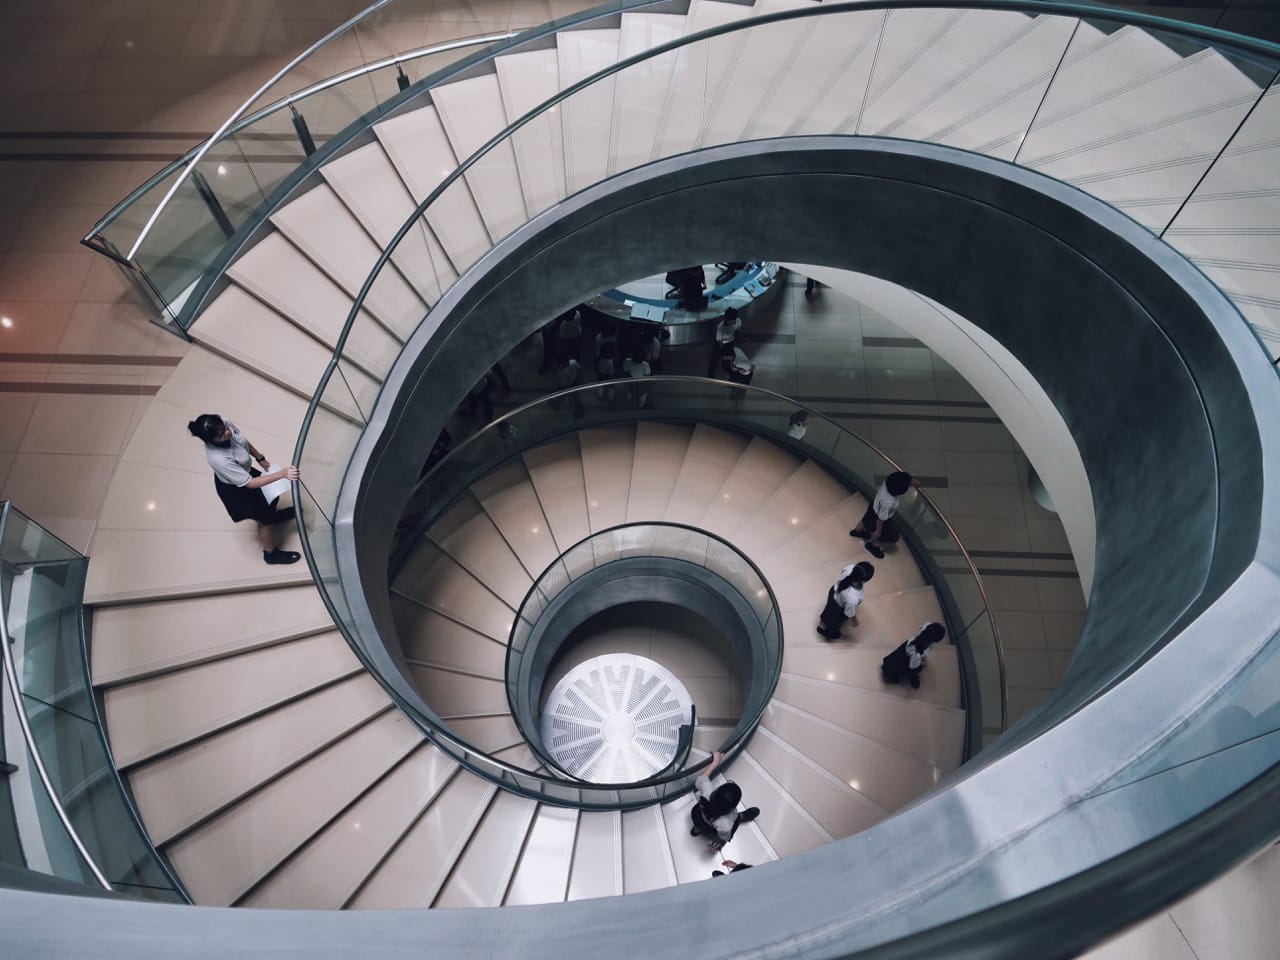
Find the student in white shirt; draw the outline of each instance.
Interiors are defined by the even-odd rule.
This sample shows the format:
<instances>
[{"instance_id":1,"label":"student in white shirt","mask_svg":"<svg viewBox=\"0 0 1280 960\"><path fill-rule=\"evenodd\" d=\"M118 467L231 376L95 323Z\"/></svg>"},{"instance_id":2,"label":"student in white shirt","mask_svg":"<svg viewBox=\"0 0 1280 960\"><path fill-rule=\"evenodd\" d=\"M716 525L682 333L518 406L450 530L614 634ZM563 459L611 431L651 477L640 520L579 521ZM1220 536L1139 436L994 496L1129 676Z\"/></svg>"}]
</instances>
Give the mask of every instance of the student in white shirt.
<instances>
[{"instance_id":1,"label":"student in white shirt","mask_svg":"<svg viewBox=\"0 0 1280 960\"><path fill-rule=\"evenodd\" d=\"M742 326L742 321L736 308L728 308L721 319L715 327L711 354L708 366L707 377L714 377L720 364L721 350L724 345L734 343Z\"/></svg>"},{"instance_id":2,"label":"student in white shirt","mask_svg":"<svg viewBox=\"0 0 1280 960\"><path fill-rule=\"evenodd\" d=\"M273 528L294 518L295 509L276 510L277 498L268 501L260 489L279 479L297 480L299 476L297 468L291 465L277 469L267 462L266 457L251 444L235 424L218 415L203 414L188 423L189 432L204 443L206 459L214 473L216 491L233 523L252 518L258 525L257 533L265 562L269 564L293 564L301 558L299 552L282 550L275 546ZM251 458L261 466L265 473L252 466Z\"/></svg>"},{"instance_id":3,"label":"student in white shirt","mask_svg":"<svg viewBox=\"0 0 1280 960\"><path fill-rule=\"evenodd\" d=\"M715 850L719 850L730 841L739 826L756 818L760 813L759 808L751 807L738 814L737 807L741 800L741 788L731 780L712 790L711 779L723 763L724 757L720 751L714 751L712 762L695 781L695 803L691 810L692 827L690 832L692 836L701 836L707 839L708 846Z\"/></svg>"},{"instance_id":4,"label":"student in white shirt","mask_svg":"<svg viewBox=\"0 0 1280 960\"><path fill-rule=\"evenodd\" d=\"M905 679L917 690L920 686L920 674L933 645L945 638L946 630L940 623L932 622L924 625L913 638L903 643L883 659L881 668L883 678L886 683L897 683Z\"/></svg>"},{"instance_id":5,"label":"student in white shirt","mask_svg":"<svg viewBox=\"0 0 1280 960\"><path fill-rule=\"evenodd\" d=\"M899 499L914 484L911 475L903 471L895 471L887 476L858 524L849 531L849 535L866 541L865 549L879 560L885 556L882 544L896 543L901 535L893 518L898 509Z\"/></svg>"},{"instance_id":6,"label":"student in white shirt","mask_svg":"<svg viewBox=\"0 0 1280 960\"><path fill-rule=\"evenodd\" d=\"M863 585L874 577L874 566L864 561L847 566L842 570L836 583L830 588L825 606L821 614L817 631L825 640L839 640L844 622L855 617L863 599Z\"/></svg>"},{"instance_id":7,"label":"student in white shirt","mask_svg":"<svg viewBox=\"0 0 1280 960\"><path fill-rule=\"evenodd\" d=\"M797 410L789 419L787 433L789 437L797 440L801 440L807 435L808 412L803 410Z\"/></svg>"}]
</instances>

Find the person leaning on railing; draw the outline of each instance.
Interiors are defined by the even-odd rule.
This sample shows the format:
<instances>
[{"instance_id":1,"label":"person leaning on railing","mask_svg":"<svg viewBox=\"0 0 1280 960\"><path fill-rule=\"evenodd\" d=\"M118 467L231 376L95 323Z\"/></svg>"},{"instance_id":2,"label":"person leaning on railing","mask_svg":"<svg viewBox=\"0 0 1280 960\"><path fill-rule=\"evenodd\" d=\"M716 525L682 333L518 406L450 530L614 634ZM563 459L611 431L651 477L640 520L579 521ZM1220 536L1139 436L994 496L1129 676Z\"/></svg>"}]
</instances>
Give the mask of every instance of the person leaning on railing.
<instances>
[{"instance_id":1,"label":"person leaning on railing","mask_svg":"<svg viewBox=\"0 0 1280 960\"><path fill-rule=\"evenodd\" d=\"M739 826L756 819L761 811L756 807L750 807L738 814L737 807L741 800L741 788L731 780L712 790L711 779L723 763L725 757L717 750L713 754L713 760L704 773L695 779L696 802L691 809L692 828L691 835L706 837L709 848L718 851L731 840Z\"/></svg>"},{"instance_id":2,"label":"person leaning on railing","mask_svg":"<svg viewBox=\"0 0 1280 960\"><path fill-rule=\"evenodd\" d=\"M189 432L204 443L206 458L214 473L216 491L233 522L251 519L257 522L259 542L263 550L264 561L269 564L293 564L301 558L299 552L282 550L275 545L273 528L295 518L295 508L276 510L277 497L268 500L261 488L280 479L296 480L300 477L297 468L291 464L275 470L263 454L253 446L233 423L218 415L203 414L188 423ZM259 464L266 473L252 466L251 458Z\"/></svg>"}]
</instances>

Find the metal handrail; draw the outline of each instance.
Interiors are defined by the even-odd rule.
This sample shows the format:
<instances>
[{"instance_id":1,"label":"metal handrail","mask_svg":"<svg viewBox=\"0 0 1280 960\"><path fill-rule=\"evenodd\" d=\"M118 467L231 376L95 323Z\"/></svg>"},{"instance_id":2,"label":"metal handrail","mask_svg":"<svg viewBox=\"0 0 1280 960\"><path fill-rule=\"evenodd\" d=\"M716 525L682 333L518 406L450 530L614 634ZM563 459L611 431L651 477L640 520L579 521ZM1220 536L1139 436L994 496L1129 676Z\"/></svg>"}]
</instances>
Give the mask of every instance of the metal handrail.
<instances>
[{"instance_id":1,"label":"metal handrail","mask_svg":"<svg viewBox=\"0 0 1280 960\"><path fill-rule=\"evenodd\" d=\"M506 40L518 36L515 31L473 36L421 47L354 68L306 87L236 120L233 126L223 133L233 135L272 114L349 80L381 69L439 53ZM155 173L116 204L95 224L80 242L102 252L92 241L113 223L120 214L181 166L193 167L214 143L219 134L215 133ZM252 97L246 104L254 102Z\"/></svg>"},{"instance_id":2,"label":"metal handrail","mask_svg":"<svg viewBox=\"0 0 1280 960\"><path fill-rule=\"evenodd\" d=\"M42 758L40 750L23 706L23 694L13 657L6 616L0 616L0 643L4 674L15 706L15 711L28 754L56 814L80 856L102 888L111 892L113 887L88 850L59 799L58 794ZM11 501L4 501L0 506L0 541L2 541L12 507Z\"/></svg>"},{"instance_id":3,"label":"metal handrail","mask_svg":"<svg viewBox=\"0 0 1280 960\"><path fill-rule=\"evenodd\" d=\"M776 597L771 586L758 566L729 541L707 530L692 525L668 521L638 521L614 525L592 533L563 550L533 581L517 608L512 630L512 636L524 610L548 573L569 554L586 544L620 530L643 528L664 528L684 530L717 542L726 547L747 564L768 594L769 604L777 624L780 654L784 643L782 620ZM747 737L759 723L772 692L776 687L781 671L781 656L778 657L769 685L769 694L751 719L746 723L744 734L736 738L731 737L721 746L721 752L729 756L737 747L737 743ZM512 690L511 661L514 650L509 637L505 658L504 679L509 709L518 729L522 731ZM678 743L676 758L661 771L653 775L652 779L662 778L665 770L674 768L682 746ZM567 395L570 391L541 398L536 403ZM769 617L759 620L762 629L766 627ZM691 744L683 746L684 752L688 754ZM650 781L641 781L630 786L642 785ZM741 716L738 720L739 727L744 723ZM437 468L450 458L445 457ZM694 723L692 718L689 725L691 729ZM477 433L487 432L487 427Z\"/></svg>"},{"instance_id":4,"label":"metal handrail","mask_svg":"<svg viewBox=\"0 0 1280 960\"><path fill-rule=\"evenodd\" d=\"M212 146L219 141L229 128L234 123L245 113L254 102L297 66L331 41L341 35L377 10L396 0L375 0L368 8L334 29L313 44L283 67L233 112L199 149L191 161L170 187L155 210L147 220L134 243L125 256L127 260L132 260L157 220L179 188Z\"/></svg>"}]
</instances>

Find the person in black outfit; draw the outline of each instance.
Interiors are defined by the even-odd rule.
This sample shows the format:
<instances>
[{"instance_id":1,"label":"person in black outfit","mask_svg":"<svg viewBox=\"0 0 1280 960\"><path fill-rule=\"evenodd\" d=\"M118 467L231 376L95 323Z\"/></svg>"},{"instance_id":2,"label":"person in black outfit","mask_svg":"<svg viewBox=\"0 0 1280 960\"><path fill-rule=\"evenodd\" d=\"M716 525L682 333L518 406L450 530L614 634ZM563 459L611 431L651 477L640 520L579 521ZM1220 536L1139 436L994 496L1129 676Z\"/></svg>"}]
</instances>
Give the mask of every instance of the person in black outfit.
<instances>
[{"instance_id":1,"label":"person in black outfit","mask_svg":"<svg viewBox=\"0 0 1280 960\"><path fill-rule=\"evenodd\" d=\"M916 636L902 644L883 659L881 668L883 678L886 683L897 683L906 679L914 689L920 688L920 674L932 646L945 638L946 630L941 624L934 622L923 626Z\"/></svg>"},{"instance_id":2,"label":"person in black outfit","mask_svg":"<svg viewBox=\"0 0 1280 960\"><path fill-rule=\"evenodd\" d=\"M756 819L760 812L758 807L750 807L740 813L736 812L741 799L741 789L735 782L729 781L712 790L711 778L723 763L724 757L720 751L714 751L712 764L695 781L695 803L691 810L692 827L691 836L706 838L710 849L719 850L730 841L740 825Z\"/></svg>"},{"instance_id":3,"label":"person in black outfit","mask_svg":"<svg viewBox=\"0 0 1280 960\"><path fill-rule=\"evenodd\" d=\"M728 873L733 873L738 871L752 868L753 864L738 862L728 859L722 861L722 865L726 868ZM711 877L718 877L726 875L726 871L718 870L714 870Z\"/></svg>"}]
</instances>

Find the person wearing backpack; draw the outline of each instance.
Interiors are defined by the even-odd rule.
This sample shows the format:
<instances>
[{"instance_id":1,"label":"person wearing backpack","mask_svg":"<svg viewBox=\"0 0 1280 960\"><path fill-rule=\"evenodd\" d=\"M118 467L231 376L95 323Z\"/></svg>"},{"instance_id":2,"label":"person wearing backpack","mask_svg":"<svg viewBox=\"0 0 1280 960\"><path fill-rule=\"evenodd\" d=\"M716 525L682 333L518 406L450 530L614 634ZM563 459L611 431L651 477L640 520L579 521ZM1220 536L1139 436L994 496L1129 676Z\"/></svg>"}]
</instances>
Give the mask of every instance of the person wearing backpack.
<instances>
[{"instance_id":1,"label":"person wearing backpack","mask_svg":"<svg viewBox=\"0 0 1280 960\"><path fill-rule=\"evenodd\" d=\"M709 849L719 851L729 842L740 825L756 819L760 812L758 807L750 807L739 813L737 807L741 800L741 788L731 780L714 789L711 786L711 779L724 761L724 754L715 750L711 765L695 781L695 803L691 810L692 823L691 836L700 836L706 838Z\"/></svg>"}]
</instances>

